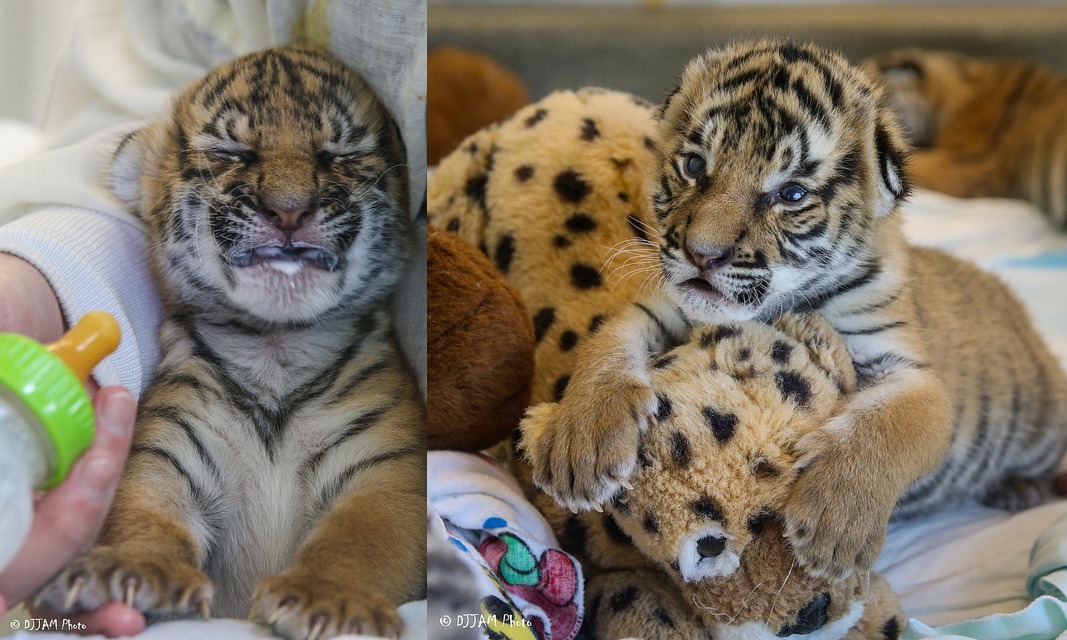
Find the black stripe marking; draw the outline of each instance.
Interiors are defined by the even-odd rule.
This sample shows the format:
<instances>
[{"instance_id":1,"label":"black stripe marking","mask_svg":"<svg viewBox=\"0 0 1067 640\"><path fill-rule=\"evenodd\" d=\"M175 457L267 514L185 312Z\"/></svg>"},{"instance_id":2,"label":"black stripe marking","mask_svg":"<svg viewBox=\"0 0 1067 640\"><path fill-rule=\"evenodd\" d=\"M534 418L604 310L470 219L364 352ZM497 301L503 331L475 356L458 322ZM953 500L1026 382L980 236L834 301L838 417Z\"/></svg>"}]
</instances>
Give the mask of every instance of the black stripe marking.
<instances>
[{"instance_id":1,"label":"black stripe marking","mask_svg":"<svg viewBox=\"0 0 1067 640\"><path fill-rule=\"evenodd\" d=\"M197 453L216 481L221 477L218 466L194 427L183 415L177 407L169 406L159 406L147 409L145 413L146 417L153 417L167 422L177 427L185 434Z\"/></svg>"},{"instance_id":2,"label":"black stripe marking","mask_svg":"<svg viewBox=\"0 0 1067 640\"><path fill-rule=\"evenodd\" d=\"M324 488L316 502L316 513L320 513L326 510L343 492L348 483L358 474L362 473L382 464L401 459L411 455L425 455L425 450L417 447L405 447L376 456L353 464L349 466Z\"/></svg>"},{"instance_id":3,"label":"black stripe marking","mask_svg":"<svg viewBox=\"0 0 1067 640\"><path fill-rule=\"evenodd\" d=\"M844 312L841 314L846 316L853 315L860 315L883 309L887 307L897 300L901 294L901 292L897 291L890 296L880 301L872 303L861 308Z\"/></svg>"},{"instance_id":4,"label":"black stripe marking","mask_svg":"<svg viewBox=\"0 0 1067 640\"><path fill-rule=\"evenodd\" d=\"M908 322L901 320L870 327L850 330L838 330L841 335L857 336L860 335L871 335L897 328L907 326Z\"/></svg>"},{"instance_id":5,"label":"black stripe marking","mask_svg":"<svg viewBox=\"0 0 1067 640\"><path fill-rule=\"evenodd\" d=\"M204 517L207 524L217 533L220 528L221 513L213 501L209 500L206 491L195 482L188 471L175 456L162 448L142 445L138 445L131 448L130 457L143 454L152 455L162 459L171 465L179 475L183 477L186 482L195 503Z\"/></svg>"},{"instance_id":6,"label":"black stripe marking","mask_svg":"<svg viewBox=\"0 0 1067 640\"><path fill-rule=\"evenodd\" d=\"M634 304L652 320L661 336L669 336L670 334L666 326L654 312L644 305L640 303L636 303Z\"/></svg>"},{"instance_id":7,"label":"black stripe marking","mask_svg":"<svg viewBox=\"0 0 1067 640\"><path fill-rule=\"evenodd\" d=\"M794 310L799 311L814 311L820 309L828 302L835 298L863 287L872 282L883 272L881 262L875 261L867 264L861 273L852 279L844 282L829 290L807 298Z\"/></svg>"},{"instance_id":8,"label":"black stripe marking","mask_svg":"<svg viewBox=\"0 0 1067 640\"><path fill-rule=\"evenodd\" d=\"M376 375L391 368L394 358L385 358L370 365L361 370L347 380L334 396L332 403L336 403L346 400L351 393L360 385L367 380Z\"/></svg>"},{"instance_id":9,"label":"black stripe marking","mask_svg":"<svg viewBox=\"0 0 1067 640\"><path fill-rule=\"evenodd\" d=\"M340 434L306 460L300 469L300 476L305 479L314 474L317 468L325 456L339 447L346 441L365 432L377 424L386 413L395 408L397 404L392 404L375 408L354 418L345 424Z\"/></svg>"}]
</instances>

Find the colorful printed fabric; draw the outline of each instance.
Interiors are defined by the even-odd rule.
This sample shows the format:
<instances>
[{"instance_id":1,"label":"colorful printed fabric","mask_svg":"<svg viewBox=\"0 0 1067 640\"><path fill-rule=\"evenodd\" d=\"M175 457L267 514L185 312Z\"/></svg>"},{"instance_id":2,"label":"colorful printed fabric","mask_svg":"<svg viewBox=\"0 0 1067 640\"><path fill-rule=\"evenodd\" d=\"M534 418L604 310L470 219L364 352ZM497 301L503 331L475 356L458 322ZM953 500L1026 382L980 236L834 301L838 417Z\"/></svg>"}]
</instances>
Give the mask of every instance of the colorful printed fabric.
<instances>
[{"instance_id":1,"label":"colorful printed fabric","mask_svg":"<svg viewBox=\"0 0 1067 640\"><path fill-rule=\"evenodd\" d=\"M428 457L428 481L430 506L443 520L449 539L467 565L475 569L481 595L480 610L452 621L454 625L477 625L490 640L575 640L582 623L583 582L579 563L561 550L549 525L525 498L514 477L486 456L454 452L429 452Z\"/></svg>"}]
</instances>

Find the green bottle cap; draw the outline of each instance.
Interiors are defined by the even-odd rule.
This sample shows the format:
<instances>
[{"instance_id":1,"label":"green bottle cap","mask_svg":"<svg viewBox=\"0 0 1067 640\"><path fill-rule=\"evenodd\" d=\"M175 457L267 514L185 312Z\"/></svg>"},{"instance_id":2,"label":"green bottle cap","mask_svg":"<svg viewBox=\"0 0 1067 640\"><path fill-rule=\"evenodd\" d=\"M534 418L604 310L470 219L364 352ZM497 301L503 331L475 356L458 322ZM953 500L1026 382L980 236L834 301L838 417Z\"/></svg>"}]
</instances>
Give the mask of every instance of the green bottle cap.
<instances>
[{"instance_id":1,"label":"green bottle cap","mask_svg":"<svg viewBox=\"0 0 1067 640\"><path fill-rule=\"evenodd\" d=\"M90 398L84 387L85 378L96 363L118 345L118 326L114 318L102 312L89 313L59 341L47 347L23 335L0 333L0 383L40 424L53 447L54 467L41 489L50 489L64 480L74 462L91 445L94 435L94 415Z\"/></svg>"}]
</instances>

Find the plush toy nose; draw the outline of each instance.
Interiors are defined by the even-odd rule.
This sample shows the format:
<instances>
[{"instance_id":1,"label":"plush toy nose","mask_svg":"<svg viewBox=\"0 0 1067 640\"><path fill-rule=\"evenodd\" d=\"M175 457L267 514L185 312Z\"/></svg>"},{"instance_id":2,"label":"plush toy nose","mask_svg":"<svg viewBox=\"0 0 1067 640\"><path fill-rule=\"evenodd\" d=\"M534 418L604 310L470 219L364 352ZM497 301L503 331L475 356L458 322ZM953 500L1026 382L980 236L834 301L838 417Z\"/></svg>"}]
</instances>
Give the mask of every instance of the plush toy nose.
<instances>
[{"instance_id":1,"label":"plush toy nose","mask_svg":"<svg viewBox=\"0 0 1067 640\"><path fill-rule=\"evenodd\" d=\"M707 536L697 541L697 549L698 553L702 558L717 557L722 553L726 546L726 538L719 536Z\"/></svg>"},{"instance_id":2,"label":"plush toy nose","mask_svg":"<svg viewBox=\"0 0 1067 640\"><path fill-rule=\"evenodd\" d=\"M730 575L736 571L740 564L740 553L742 549L730 547L732 538L718 523L711 523L691 533L682 540L677 556L679 571L686 582L693 582L716 577Z\"/></svg>"}]
</instances>

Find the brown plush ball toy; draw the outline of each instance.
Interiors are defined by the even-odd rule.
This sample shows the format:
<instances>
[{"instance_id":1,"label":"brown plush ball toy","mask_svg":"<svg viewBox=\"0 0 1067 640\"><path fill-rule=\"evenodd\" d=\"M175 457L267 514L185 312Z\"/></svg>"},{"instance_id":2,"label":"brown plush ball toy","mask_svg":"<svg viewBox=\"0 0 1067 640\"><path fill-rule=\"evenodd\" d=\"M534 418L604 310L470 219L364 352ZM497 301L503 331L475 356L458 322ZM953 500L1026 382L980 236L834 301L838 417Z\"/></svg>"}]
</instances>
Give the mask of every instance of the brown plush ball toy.
<instances>
[{"instance_id":1,"label":"brown plush ball toy","mask_svg":"<svg viewBox=\"0 0 1067 640\"><path fill-rule=\"evenodd\" d=\"M427 303L428 416L427 429L429 448L474 451L489 447L511 435L528 404L534 359L534 330L520 295L477 249L457 236L438 230L431 226L428 232Z\"/></svg>"},{"instance_id":2,"label":"brown plush ball toy","mask_svg":"<svg viewBox=\"0 0 1067 640\"><path fill-rule=\"evenodd\" d=\"M529 103L528 91L520 78L489 56L456 47L441 47L429 53L427 61L427 152L429 165L434 165L451 152L469 135L488 125L503 119Z\"/></svg>"}]
</instances>

